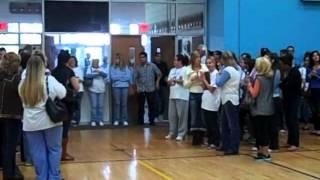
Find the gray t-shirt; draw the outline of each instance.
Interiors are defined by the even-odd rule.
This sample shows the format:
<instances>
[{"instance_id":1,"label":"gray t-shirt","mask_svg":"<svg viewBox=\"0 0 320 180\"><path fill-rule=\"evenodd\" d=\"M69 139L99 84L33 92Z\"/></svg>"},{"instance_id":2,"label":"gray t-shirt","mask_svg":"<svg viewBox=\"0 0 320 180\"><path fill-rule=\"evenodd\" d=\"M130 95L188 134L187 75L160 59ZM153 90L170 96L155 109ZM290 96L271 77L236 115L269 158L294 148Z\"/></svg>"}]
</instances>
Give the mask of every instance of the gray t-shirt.
<instances>
[{"instance_id":1,"label":"gray t-shirt","mask_svg":"<svg viewBox=\"0 0 320 180\"><path fill-rule=\"evenodd\" d=\"M258 95L255 99L255 101L251 106L251 112L253 116L269 116L274 114L273 94L273 78L268 78L264 76L260 75L257 75L256 77L258 81L259 79L260 85L260 89Z\"/></svg>"}]
</instances>

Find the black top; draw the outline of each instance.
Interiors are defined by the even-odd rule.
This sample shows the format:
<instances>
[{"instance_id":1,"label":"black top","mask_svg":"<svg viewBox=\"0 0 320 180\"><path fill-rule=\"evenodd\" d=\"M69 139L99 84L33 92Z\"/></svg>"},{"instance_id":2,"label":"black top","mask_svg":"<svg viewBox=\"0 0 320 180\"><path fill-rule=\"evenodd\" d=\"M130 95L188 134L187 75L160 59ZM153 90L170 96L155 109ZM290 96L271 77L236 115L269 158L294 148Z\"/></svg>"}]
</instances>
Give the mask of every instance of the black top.
<instances>
[{"instance_id":1,"label":"black top","mask_svg":"<svg viewBox=\"0 0 320 180\"><path fill-rule=\"evenodd\" d=\"M59 66L57 67L53 70L51 74L57 79L57 81L64 85L66 88L70 88L74 89L73 88L70 83L71 78L76 76L75 75L75 74L73 70L66 66Z\"/></svg>"},{"instance_id":2,"label":"black top","mask_svg":"<svg viewBox=\"0 0 320 180\"><path fill-rule=\"evenodd\" d=\"M288 77L285 77L279 85L282 90L283 95L284 99L290 100L291 99L299 97L301 94L301 86L302 80L301 75L297 67L295 67L290 70L287 76Z\"/></svg>"},{"instance_id":3,"label":"black top","mask_svg":"<svg viewBox=\"0 0 320 180\"><path fill-rule=\"evenodd\" d=\"M62 101L66 103L69 110L71 112L74 110L76 101L74 89L70 82L72 77L75 77L75 74L73 70L68 67L63 65L64 66L59 66L54 69L51 74L57 79L57 81L64 85L67 91L66 96Z\"/></svg>"},{"instance_id":4,"label":"black top","mask_svg":"<svg viewBox=\"0 0 320 180\"><path fill-rule=\"evenodd\" d=\"M1 91L0 98L0 119L14 119L21 120L22 118L23 111L22 104L18 91L18 87L21 77L20 73L13 74L11 75L1 72L0 75L0 87Z\"/></svg>"},{"instance_id":5,"label":"black top","mask_svg":"<svg viewBox=\"0 0 320 180\"><path fill-rule=\"evenodd\" d=\"M162 74L162 76L160 80L160 86L167 86L166 77L168 76L169 72L169 71L168 67L166 63L162 61L159 62L161 63L154 62L154 63L160 70Z\"/></svg>"}]
</instances>

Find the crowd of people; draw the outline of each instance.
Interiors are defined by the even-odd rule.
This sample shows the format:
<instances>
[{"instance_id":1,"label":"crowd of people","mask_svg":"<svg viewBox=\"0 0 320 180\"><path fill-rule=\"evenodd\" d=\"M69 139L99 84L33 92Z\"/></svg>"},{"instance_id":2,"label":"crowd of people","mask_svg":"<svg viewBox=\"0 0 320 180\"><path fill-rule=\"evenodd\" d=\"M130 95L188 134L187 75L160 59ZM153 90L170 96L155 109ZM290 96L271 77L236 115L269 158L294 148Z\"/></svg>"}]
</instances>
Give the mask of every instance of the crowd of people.
<instances>
[{"instance_id":1,"label":"crowd of people","mask_svg":"<svg viewBox=\"0 0 320 180\"><path fill-rule=\"evenodd\" d=\"M23 176L16 164L16 148L20 144L21 161L28 165L33 165L35 168L37 179L61 179L60 168L60 161L71 161L75 159L67 152L69 139L68 136L71 124L77 125L80 121L81 107L81 99L85 90L87 90L90 98L91 112L91 126L104 126L103 115L105 111L105 92L108 85L110 84L112 88L112 113L113 125L118 126L121 122L124 126L128 126L128 115L127 104L129 87L136 83L139 100L139 117L143 115L145 98L147 98L149 105L150 124L154 125L153 119L160 110L156 109L157 105L155 104L158 93L159 85L160 81L164 82L162 74L156 65L147 62L147 54L143 52L140 55L140 65L134 66L128 66L118 53L109 66L106 57L101 66L98 59L87 60L85 68L79 67L76 56L71 56L68 51L61 50L57 57L57 66L53 68L48 67L48 58L40 51L36 50L32 52L27 49L21 49L18 54L11 52L7 53L5 49L1 47L0 52L0 86L3 90L0 96L2 103L0 110L0 167L3 171L3 179L23 179ZM67 115L67 119L62 121L56 122L51 119L48 110L48 103L49 99L63 103ZM154 83L155 78L159 79Z\"/></svg>"},{"instance_id":2,"label":"crowd of people","mask_svg":"<svg viewBox=\"0 0 320 180\"><path fill-rule=\"evenodd\" d=\"M301 66L295 57L295 49L292 45L280 51L279 55L266 48L261 48L260 56L255 59L248 53L240 54L239 60L233 52L209 51L206 55L200 52L204 49L200 46L199 50L193 52L190 59L189 64L184 64L186 57L178 54L174 60L174 67L170 71L168 78L168 83L170 87L169 116L169 132L165 139L174 139L181 142L188 134L192 134L192 145L206 145L211 149L222 151L224 155L239 155L240 140L245 140L252 145L252 150L257 151L256 161L271 161L270 152L280 149L279 140L279 132L288 132L287 147L289 152L299 150L300 142L300 123L304 124L302 130L310 130L313 122L312 135L320 135L319 126L320 119L319 112L320 57L318 51L306 52ZM206 58L204 65L202 60Z\"/></svg>"},{"instance_id":3,"label":"crowd of people","mask_svg":"<svg viewBox=\"0 0 320 180\"><path fill-rule=\"evenodd\" d=\"M245 139L253 145L252 149L257 151L256 161L271 161L271 151L280 149L279 140L279 132L289 131L287 143L289 151L297 151L300 145L299 130L299 120L303 125L304 130L310 130L310 121L314 124L311 134L320 135L320 53L316 51L306 53L301 66L297 65L293 45L281 50L279 56L266 48L262 48L259 56L254 60L249 53L243 53L238 59L234 53L229 51L204 51L203 45L200 48L192 53L190 58L180 54L175 56L173 60L174 67L169 70L167 65L161 58L161 53L155 53L153 62L147 62L148 54L144 52L139 53L139 62L135 64L127 64L120 54L116 54L109 65L105 57L102 63L97 59L91 59L88 55L84 68L78 66L77 58L70 55L68 51L61 50L57 57L57 66L52 69L48 67L47 58L42 52L38 51L31 52L21 49L18 54L0 49L0 86L2 90L0 112L0 165L3 169L3 179L24 179L16 165L16 147L20 143L21 160L27 164L32 164L35 168L37 179L61 179L60 168L60 160L69 161L75 159L67 152L69 140L68 136L71 123L75 125L79 124L81 111L81 100L85 89L89 93L91 108L91 126L104 126L103 115L105 111L105 92L108 85L112 86L112 119L113 125L128 125L128 96L130 88L134 87L138 98L138 124L144 124L145 102L147 100L150 125L155 125L155 119L165 112L166 103L165 90L170 89L168 106L169 132L165 138L183 141L189 133L192 137L192 145L197 146L206 144L210 149L221 151L226 155L235 155L239 154L240 141L248 134ZM60 99L66 106L67 120L59 122L53 122L48 115L47 106L48 98L53 100Z\"/></svg>"}]
</instances>

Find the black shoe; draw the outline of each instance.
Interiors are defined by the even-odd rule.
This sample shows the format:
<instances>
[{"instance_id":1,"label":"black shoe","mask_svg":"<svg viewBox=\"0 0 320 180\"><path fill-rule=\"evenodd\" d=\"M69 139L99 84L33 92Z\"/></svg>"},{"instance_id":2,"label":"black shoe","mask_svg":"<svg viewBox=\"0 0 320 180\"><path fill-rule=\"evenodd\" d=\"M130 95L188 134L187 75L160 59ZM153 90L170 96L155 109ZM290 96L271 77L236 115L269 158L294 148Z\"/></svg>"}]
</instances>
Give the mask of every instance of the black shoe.
<instances>
[{"instance_id":1,"label":"black shoe","mask_svg":"<svg viewBox=\"0 0 320 180\"><path fill-rule=\"evenodd\" d=\"M150 125L151 126L155 126L155 123L154 122L150 122L149 126Z\"/></svg>"},{"instance_id":2,"label":"black shoe","mask_svg":"<svg viewBox=\"0 0 320 180\"><path fill-rule=\"evenodd\" d=\"M239 152L236 152L228 151L223 153L225 154L223 155L228 156L235 155L239 155Z\"/></svg>"},{"instance_id":3,"label":"black shoe","mask_svg":"<svg viewBox=\"0 0 320 180\"><path fill-rule=\"evenodd\" d=\"M3 180L24 180L24 177L21 175L16 175L12 177L3 177Z\"/></svg>"},{"instance_id":4,"label":"black shoe","mask_svg":"<svg viewBox=\"0 0 320 180\"><path fill-rule=\"evenodd\" d=\"M258 153L257 156L256 156L253 158L257 161L263 161L264 157L265 156L261 153Z\"/></svg>"},{"instance_id":5,"label":"black shoe","mask_svg":"<svg viewBox=\"0 0 320 180\"><path fill-rule=\"evenodd\" d=\"M264 154L264 161L269 162L273 161L272 160L272 158L270 154L266 156Z\"/></svg>"},{"instance_id":6,"label":"black shoe","mask_svg":"<svg viewBox=\"0 0 320 180\"><path fill-rule=\"evenodd\" d=\"M281 149L278 147L270 147L271 150L276 151Z\"/></svg>"},{"instance_id":7,"label":"black shoe","mask_svg":"<svg viewBox=\"0 0 320 180\"><path fill-rule=\"evenodd\" d=\"M203 143L203 135L201 131L195 131L193 132L192 145L197 146L204 144Z\"/></svg>"},{"instance_id":8,"label":"black shoe","mask_svg":"<svg viewBox=\"0 0 320 180\"><path fill-rule=\"evenodd\" d=\"M271 162L272 160L271 155L270 154L266 155L262 154L263 153L258 153L256 157L254 157L255 160L259 162L264 161Z\"/></svg>"},{"instance_id":9,"label":"black shoe","mask_svg":"<svg viewBox=\"0 0 320 180\"><path fill-rule=\"evenodd\" d=\"M216 151L218 151L223 152L224 150L222 146L218 147L217 146Z\"/></svg>"}]
</instances>

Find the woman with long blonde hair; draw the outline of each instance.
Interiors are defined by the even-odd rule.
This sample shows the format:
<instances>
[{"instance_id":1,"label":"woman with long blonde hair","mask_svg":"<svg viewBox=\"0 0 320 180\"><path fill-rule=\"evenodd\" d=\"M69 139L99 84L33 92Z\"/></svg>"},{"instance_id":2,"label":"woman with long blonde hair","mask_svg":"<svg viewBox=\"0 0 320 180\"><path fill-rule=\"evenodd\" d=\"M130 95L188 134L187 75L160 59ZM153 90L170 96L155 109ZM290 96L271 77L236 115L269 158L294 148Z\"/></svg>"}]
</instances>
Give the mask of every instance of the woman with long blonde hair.
<instances>
[{"instance_id":1,"label":"woman with long blonde hair","mask_svg":"<svg viewBox=\"0 0 320 180\"><path fill-rule=\"evenodd\" d=\"M30 144L29 149L32 161L34 165L38 179L61 179L60 170L60 163L62 148L61 149L62 133L62 123L53 123L50 119L46 111L45 105L48 97L52 99L58 98L60 99L64 98L66 94L66 90L63 85L58 82L52 75L45 75L45 64L41 58L36 55L32 55L27 63L26 74L25 78L20 81L19 88L19 93L24 107L23 118L23 131L25 132L28 143ZM47 87L49 93L47 93Z\"/></svg>"},{"instance_id":2,"label":"woman with long blonde hair","mask_svg":"<svg viewBox=\"0 0 320 180\"><path fill-rule=\"evenodd\" d=\"M121 57L119 53L117 53L114 60L113 59L112 64L110 68L110 81L112 86L113 108L113 123L115 126L119 125L120 121L125 126L129 125L128 124L127 102L128 98L128 89L130 85L132 82L132 73L129 68L125 62Z\"/></svg>"},{"instance_id":3,"label":"woman with long blonde hair","mask_svg":"<svg viewBox=\"0 0 320 180\"><path fill-rule=\"evenodd\" d=\"M255 67L257 73L255 81L252 86L251 81L247 80L248 86L248 90L252 96L255 100L250 109L255 122L256 138L256 144L258 147L258 153L255 159L259 161L263 160L267 161L271 161L271 157L268 151L270 142L270 127L274 112L273 99L273 72L270 60L266 57L261 57L256 60Z\"/></svg>"},{"instance_id":4,"label":"woman with long blonde hair","mask_svg":"<svg viewBox=\"0 0 320 180\"><path fill-rule=\"evenodd\" d=\"M191 125L190 131L193 133L193 137L192 144L195 145L201 145L203 142L203 140L206 129L201 117L201 111L202 95L204 91L204 86L202 81L200 77L203 76L204 72L207 72L208 70L205 64L201 64L201 62L200 55L198 51L196 51L191 54L191 63L192 64L187 67L186 66L186 71L184 79L184 86L188 89L190 93L189 98L189 106Z\"/></svg>"}]
</instances>

